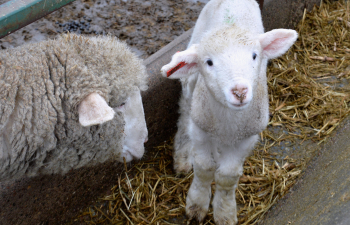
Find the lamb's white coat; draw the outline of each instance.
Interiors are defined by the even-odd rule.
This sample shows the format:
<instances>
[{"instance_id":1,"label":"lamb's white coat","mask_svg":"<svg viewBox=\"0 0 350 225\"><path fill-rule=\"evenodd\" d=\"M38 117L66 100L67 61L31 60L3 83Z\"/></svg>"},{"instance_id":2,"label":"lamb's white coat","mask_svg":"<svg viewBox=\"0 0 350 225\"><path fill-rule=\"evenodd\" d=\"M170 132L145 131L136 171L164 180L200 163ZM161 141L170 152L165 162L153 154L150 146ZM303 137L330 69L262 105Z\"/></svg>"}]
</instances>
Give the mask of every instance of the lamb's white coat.
<instances>
[{"instance_id":1,"label":"lamb's white coat","mask_svg":"<svg viewBox=\"0 0 350 225\"><path fill-rule=\"evenodd\" d=\"M193 166L194 172L194 178L187 196L186 207L186 212L189 217L202 221L207 213L211 197L211 183L215 178L216 188L215 196L213 202L215 224L237 224L235 193L236 186L243 170L242 165L245 159L250 153L258 139L258 135L266 126L268 122L268 97L266 75L266 68L268 59L278 57L287 51L297 38L297 34L294 30L279 29L264 33L260 10L255 0L212 0L203 9L196 24L187 50L175 54L170 63L164 66L161 71L163 76L167 76L172 79L181 79L182 85L182 95L180 101L180 117L174 145L174 165L176 172L188 172ZM186 63L183 67L179 68L180 63Z\"/></svg>"}]
</instances>

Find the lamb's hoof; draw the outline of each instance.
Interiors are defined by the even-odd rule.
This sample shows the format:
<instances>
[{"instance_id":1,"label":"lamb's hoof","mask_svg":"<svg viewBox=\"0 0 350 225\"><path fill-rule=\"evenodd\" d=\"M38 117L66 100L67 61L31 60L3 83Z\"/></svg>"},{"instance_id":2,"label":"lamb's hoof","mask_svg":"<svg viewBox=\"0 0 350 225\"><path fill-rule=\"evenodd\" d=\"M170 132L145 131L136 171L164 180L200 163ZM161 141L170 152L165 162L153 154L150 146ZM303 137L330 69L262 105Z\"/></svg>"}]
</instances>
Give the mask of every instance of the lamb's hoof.
<instances>
[{"instance_id":1,"label":"lamb's hoof","mask_svg":"<svg viewBox=\"0 0 350 225\"><path fill-rule=\"evenodd\" d=\"M214 216L214 220L216 224L217 225L236 225L238 221L237 222L237 218L232 218L230 219L226 217L220 218L215 218Z\"/></svg>"},{"instance_id":2,"label":"lamb's hoof","mask_svg":"<svg viewBox=\"0 0 350 225\"><path fill-rule=\"evenodd\" d=\"M192 169L192 164L187 161L185 162L175 162L174 167L174 171L175 169L176 174L185 174L189 173Z\"/></svg>"},{"instance_id":3,"label":"lamb's hoof","mask_svg":"<svg viewBox=\"0 0 350 225\"><path fill-rule=\"evenodd\" d=\"M237 216L237 211L235 197L235 191L233 190L227 192L225 191L218 191L218 189L217 189L212 203L213 207L214 216L214 220L217 225L233 225L237 224L238 221Z\"/></svg>"},{"instance_id":4,"label":"lamb's hoof","mask_svg":"<svg viewBox=\"0 0 350 225\"><path fill-rule=\"evenodd\" d=\"M221 207L215 207L214 210L214 220L216 224L217 225L236 225L238 221L236 213L235 207L231 208L230 207L228 208L233 210L223 211Z\"/></svg>"},{"instance_id":5,"label":"lamb's hoof","mask_svg":"<svg viewBox=\"0 0 350 225\"><path fill-rule=\"evenodd\" d=\"M207 214L207 210L202 208L199 206L195 204L194 205L187 207L186 208L186 213L189 220L196 219L199 223L203 222L203 221Z\"/></svg>"}]
</instances>

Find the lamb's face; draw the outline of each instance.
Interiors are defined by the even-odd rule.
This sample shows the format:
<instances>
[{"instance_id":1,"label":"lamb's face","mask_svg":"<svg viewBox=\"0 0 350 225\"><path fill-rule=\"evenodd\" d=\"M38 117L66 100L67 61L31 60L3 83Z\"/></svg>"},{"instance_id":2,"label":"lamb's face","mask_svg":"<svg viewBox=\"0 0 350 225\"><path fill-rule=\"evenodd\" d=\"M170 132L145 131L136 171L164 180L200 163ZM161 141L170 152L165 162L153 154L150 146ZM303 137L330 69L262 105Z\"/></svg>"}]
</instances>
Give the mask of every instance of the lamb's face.
<instances>
[{"instance_id":1,"label":"lamb's face","mask_svg":"<svg viewBox=\"0 0 350 225\"><path fill-rule=\"evenodd\" d=\"M262 57L260 57L261 53L261 48L258 41L251 41L241 42L232 38L231 42L226 42L225 47L220 49L215 44L214 46L207 42L204 44L210 44L206 47L202 48L198 51L199 65L199 69L209 90L216 100L227 107L236 110L241 110L247 107L253 98L253 90L256 86L258 79ZM225 39L221 42L224 43Z\"/></svg>"},{"instance_id":2,"label":"lamb's face","mask_svg":"<svg viewBox=\"0 0 350 225\"><path fill-rule=\"evenodd\" d=\"M138 90L132 92L123 105L114 109L124 114L125 125L123 133L124 133L124 139L123 148L118 161L123 162L124 157L127 163L134 159L139 159L143 156L144 152L144 144L148 139L148 131L146 125L144 113L140 91Z\"/></svg>"},{"instance_id":3,"label":"lamb's face","mask_svg":"<svg viewBox=\"0 0 350 225\"><path fill-rule=\"evenodd\" d=\"M187 78L199 72L204 77L207 87L216 100L225 106L235 110L241 110L247 107L254 97L253 93L258 81L258 76L266 76L261 72L263 60L266 60L278 57L286 52L293 44L298 36L296 30L278 29L261 34L253 33L249 31L243 30L236 26L226 26L204 33L200 43L192 45L184 51L174 54L170 63L162 67L161 72L163 76L172 79Z\"/></svg>"}]
</instances>

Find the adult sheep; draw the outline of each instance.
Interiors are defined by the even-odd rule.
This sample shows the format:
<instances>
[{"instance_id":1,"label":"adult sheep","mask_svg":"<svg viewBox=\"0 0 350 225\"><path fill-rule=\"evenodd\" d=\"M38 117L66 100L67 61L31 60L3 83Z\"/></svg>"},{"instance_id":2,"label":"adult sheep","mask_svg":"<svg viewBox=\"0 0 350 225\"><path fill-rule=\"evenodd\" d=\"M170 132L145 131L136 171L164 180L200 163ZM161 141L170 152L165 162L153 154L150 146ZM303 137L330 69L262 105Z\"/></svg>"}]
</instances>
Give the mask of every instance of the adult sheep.
<instances>
[{"instance_id":1,"label":"adult sheep","mask_svg":"<svg viewBox=\"0 0 350 225\"><path fill-rule=\"evenodd\" d=\"M196 24L187 50L174 54L170 63L161 68L162 75L171 79L181 79L182 87L182 94L179 105L181 114L178 123L178 131L175 137L174 148L174 167L177 172L188 172L193 166L194 176L186 201L186 213L190 219L195 218L201 222L207 213L211 197L211 183L215 178L216 190L213 201L214 219L216 223L220 225L237 223L235 193L239 178L242 174L243 169L242 165L245 159L250 153L258 139L258 135L267 126L269 115L268 108L268 96L266 76L267 60L283 54L290 48L297 38L297 34L294 30L278 29L265 33L259 8L255 0L212 0L205 6L200 14Z\"/></svg>"},{"instance_id":2,"label":"adult sheep","mask_svg":"<svg viewBox=\"0 0 350 225\"><path fill-rule=\"evenodd\" d=\"M7 50L1 50L0 55L0 182L20 177L24 175L31 176L56 173L63 174L72 169L93 165L107 161L117 160L123 162L123 157L128 162L135 158L142 158L144 151L144 146L148 133L145 122L144 114L140 92L147 89L147 75L145 67L140 59L130 51L126 44L112 37L86 37L69 34L62 36L56 40L51 40Z\"/></svg>"}]
</instances>

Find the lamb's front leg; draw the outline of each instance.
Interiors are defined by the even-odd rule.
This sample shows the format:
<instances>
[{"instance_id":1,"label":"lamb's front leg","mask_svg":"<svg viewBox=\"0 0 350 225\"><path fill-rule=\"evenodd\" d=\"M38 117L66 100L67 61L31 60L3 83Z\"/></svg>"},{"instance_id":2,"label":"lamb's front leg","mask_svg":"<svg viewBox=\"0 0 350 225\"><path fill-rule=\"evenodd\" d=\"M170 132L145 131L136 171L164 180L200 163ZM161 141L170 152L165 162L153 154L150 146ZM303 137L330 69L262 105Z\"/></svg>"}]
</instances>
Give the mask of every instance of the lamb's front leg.
<instances>
[{"instance_id":1,"label":"lamb's front leg","mask_svg":"<svg viewBox=\"0 0 350 225\"><path fill-rule=\"evenodd\" d=\"M214 218L216 225L233 225L237 223L237 211L236 206L235 191L237 187L239 179L243 172L243 165L245 158L249 155L255 144L257 140L257 136L256 135L242 141L239 145L232 147L222 147L219 152L220 152L217 156L217 164L219 165L215 173L215 179L216 189L213 201Z\"/></svg>"},{"instance_id":2,"label":"lamb's front leg","mask_svg":"<svg viewBox=\"0 0 350 225\"><path fill-rule=\"evenodd\" d=\"M211 196L211 182L213 181L214 177L215 170L215 166L210 166L206 163L195 162L193 168L194 166L194 178L191 185L190 189L189 189L186 201L186 213L189 219L195 218L197 221L202 222L207 214L210 202Z\"/></svg>"},{"instance_id":3,"label":"lamb's front leg","mask_svg":"<svg viewBox=\"0 0 350 225\"><path fill-rule=\"evenodd\" d=\"M189 219L195 218L197 221L202 222L207 214L211 198L211 182L213 181L216 168L216 164L213 157L212 152L212 145L209 141L209 139L203 131L199 129L196 132L195 138L191 139L193 142L193 148L192 152L193 162L194 177L191 185L187 195L186 204L186 213Z\"/></svg>"},{"instance_id":4,"label":"lamb's front leg","mask_svg":"<svg viewBox=\"0 0 350 225\"><path fill-rule=\"evenodd\" d=\"M233 225L237 223L237 211L236 206L235 191L238 184L239 178L242 174L242 164L234 161L228 162L221 165L218 169L215 174L215 181L216 189L213 201L214 219L217 225ZM232 163L229 165L226 163Z\"/></svg>"}]
</instances>

